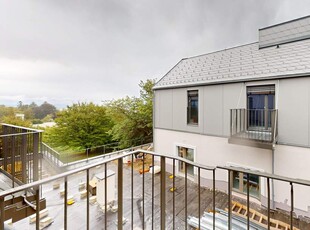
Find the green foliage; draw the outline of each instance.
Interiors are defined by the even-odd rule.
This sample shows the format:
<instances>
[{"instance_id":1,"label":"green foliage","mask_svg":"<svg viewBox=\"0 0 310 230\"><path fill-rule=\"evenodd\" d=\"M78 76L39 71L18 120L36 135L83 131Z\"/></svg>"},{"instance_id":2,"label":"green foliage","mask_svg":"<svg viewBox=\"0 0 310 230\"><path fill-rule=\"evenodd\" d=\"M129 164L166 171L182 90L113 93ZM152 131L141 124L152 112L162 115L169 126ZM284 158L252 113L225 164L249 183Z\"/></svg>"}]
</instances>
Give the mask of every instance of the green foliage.
<instances>
[{"instance_id":1,"label":"green foliage","mask_svg":"<svg viewBox=\"0 0 310 230\"><path fill-rule=\"evenodd\" d=\"M48 115L52 115L50 116L55 117L57 110L55 106L45 101L44 103L39 106L33 107L34 118L38 119L42 119Z\"/></svg>"},{"instance_id":2,"label":"green foliage","mask_svg":"<svg viewBox=\"0 0 310 230\"><path fill-rule=\"evenodd\" d=\"M58 113L55 121L57 126L50 128L46 129L45 137L45 141L53 146L66 146L86 149L91 147L105 144L111 142L111 135L107 132L112 128L113 124L109 116L107 115L105 107L96 105L92 103L78 103L68 107L64 110Z\"/></svg>"},{"instance_id":3,"label":"green foliage","mask_svg":"<svg viewBox=\"0 0 310 230\"><path fill-rule=\"evenodd\" d=\"M7 107L3 105L1 105L0 108L0 120L4 117L10 116L14 116L14 115L16 111L16 109L12 107Z\"/></svg>"},{"instance_id":4,"label":"green foliage","mask_svg":"<svg viewBox=\"0 0 310 230\"><path fill-rule=\"evenodd\" d=\"M31 127L32 125L30 121L28 120L22 120L21 118L17 117L14 115L8 115L10 116L5 116L1 118L1 122L4 123L18 126L27 127Z\"/></svg>"},{"instance_id":5,"label":"green foliage","mask_svg":"<svg viewBox=\"0 0 310 230\"><path fill-rule=\"evenodd\" d=\"M121 99L110 101L107 105L109 109L108 112L115 125L113 127L110 131L110 133L115 141L119 141L121 146L123 148L141 144L141 142L148 142L152 140L153 130L152 126L153 100L153 93L152 89L155 83L155 80L148 80L144 82L142 80L139 85L140 87L140 98L132 97L128 97Z\"/></svg>"}]
</instances>

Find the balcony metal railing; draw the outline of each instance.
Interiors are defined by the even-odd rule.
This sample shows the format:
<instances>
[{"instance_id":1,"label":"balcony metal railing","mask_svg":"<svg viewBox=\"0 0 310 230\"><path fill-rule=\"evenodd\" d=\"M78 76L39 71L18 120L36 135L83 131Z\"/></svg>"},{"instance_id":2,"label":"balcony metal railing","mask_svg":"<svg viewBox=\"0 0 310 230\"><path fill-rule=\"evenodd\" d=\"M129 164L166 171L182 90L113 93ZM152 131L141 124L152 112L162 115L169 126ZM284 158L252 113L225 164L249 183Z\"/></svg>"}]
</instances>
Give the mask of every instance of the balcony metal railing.
<instances>
[{"instance_id":1,"label":"balcony metal railing","mask_svg":"<svg viewBox=\"0 0 310 230\"><path fill-rule=\"evenodd\" d=\"M230 137L264 142L269 143L275 143L277 136L277 118L278 114L277 110L258 109L252 110L254 109L230 109Z\"/></svg>"},{"instance_id":2,"label":"balcony metal railing","mask_svg":"<svg viewBox=\"0 0 310 230\"><path fill-rule=\"evenodd\" d=\"M86 163L92 163L114 156L123 154L124 152L128 152L133 151L139 149L147 149L144 147L149 147L153 144L151 143L141 144L141 145L123 149L119 150L118 143L118 142L113 143L94 147L86 149L87 154L87 158L82 160L72 161L69 158L67 153L64 153L62 157L59 152L48 145L42 141L41 146L41 152L45 157L48 160L56 166L60 168L62 167L69 166ZM98 150L99 154L98 156L88 157L89 152L93 149Z\"/></svg>"},{"instance_id":3,"label":"balcony metal railing","mask_svg":"<svg viewBox=\"0 0 310 230\"><path fill-rule=\"evenodd\" d=\"M74 210L68 207L69 179L83 172L85 173L87 197L86 198L86 208L78 208L86 217L84 222L86 229L94 229L91 227L90 200L90 189L89 183L92 170L104 165L104 175L108 175L108 167L111 163L116 166L117 210L117 214L116 221L117 229L123 229L124 217L124 213L126 208L126 215L130 215L130 219L126 225L126 229L134 229L136 223L134 217L135 213L134 202L134 198L138 188L141 193L141 208L140 212L141 221L140 225L141 229L176 229L178 224L183 229L188 229L188 216L194 214L188 212L189 207L194 204L187 199L196 195L198 200L195 214L198 218L197 229L216 229L216 189L215 185L216 179L216 171L220 171L227 170L228 174L228 194L227 198L228 206L228 212L227 223L228 229L232 229L232 187L231 176L233 172L241 172L247 175L247 180L249 180L249 174L258 176L261 178L266 178L267 201L267 211L268 215L267 224L267 229L271 229L270 214L270 204L271 200L270 191L270 180L281 181L290 185L290 198L291 202L290 206L291 210L290 215L290 229L293 229L294 222L294 184L310 187L310 181L294 179L232 167L211 167L191 162L183 158L166 155L143 150L137 150L132 152L110 158L97 163L69 171L58 175L5 191L0 193L0 230L4 230L5 212L6 208L5 204L5 200L9 197L17 193L26 193L30 190L34 190L38 196L36 196L36 229L40 229L40 207L39 200L40 188L56 181L63 181L64 186L63 211L63 219L55 221L51 227L55 225L56 229L63 228L67 230L69 226L68 219L68 213ZM176 201L176 192L169 193L169 188L166 180L168 175L166 171L172 172L172 188L175 189L176 183L176 167L179 162L191 165L195 168L196 173L194 178L197 183L197 190L189 189L190 177L185 166L184 179L184 201L180 200L180 196ZM208 228L202 227L202 223L200 219L203 213L202 206L205 197L201 197L201 181L206 173L210 173L212 198L209 202L211 203L212 214L212 227ZM159 174L144 174L145 168L145 163L141 165L142 175L134 178L135 173L134 164L126 165L123 161L124 158L133 162L135 157L139 154L142 155L142 159L146 159L146 156L151 156L151 163L154 167L155 162L159 162L160 170ZM108 187L107 176L104 179L104 201L103 213L104 219L102 224L105 229L111 229L111 222L112 215L108 215L108 191L113 188ZM247 181L247 195L246 199L248 210L250 206L249 185L249 181ZM75 217L74 222L74 226L84 221L79 217ZM178 223L180 215L184 215L182 226ZM250 220L248 215L246 222L247 229L250 229ZM46 203L53 202L55 195L50 200L46 196ZM182 212L176 208L184 202L182 208ZM148 177L150 184L146 185L146 177ZM125 187L126 182L130 187ZM150 209L146 209L147 204ZM75 180L71 183L75 184ZM61 216L58 212L57 216Z\"/></svg>"},{"instance_id":4,"label":"balcony metal railing","mask_svg":"<svg viewBox=\"0 0 310 230\"><path fill-rule=\"evenodd\" d=\"M1 172L12 178L12 187L14 187L16 183L29 183L38 180L40 175L40 156L39 156L41 137L41 133L44 131L29 128L6 124L2 123L1 126L0 144L1 160Z\"/></svg>"}]
</instances>

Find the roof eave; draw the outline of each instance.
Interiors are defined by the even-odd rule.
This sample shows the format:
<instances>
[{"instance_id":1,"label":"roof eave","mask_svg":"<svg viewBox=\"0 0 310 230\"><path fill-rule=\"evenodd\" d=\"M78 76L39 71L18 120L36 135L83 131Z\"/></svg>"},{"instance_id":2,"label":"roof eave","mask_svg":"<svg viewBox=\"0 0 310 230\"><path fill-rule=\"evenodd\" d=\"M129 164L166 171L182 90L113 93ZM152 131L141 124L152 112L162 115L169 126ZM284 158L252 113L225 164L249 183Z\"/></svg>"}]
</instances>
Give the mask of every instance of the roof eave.
<instances>
[{"instance_id":1,"label":"roof eave","mask_svg":"<svg viewBox=\"0 0 310 230\"><path fill-rule=\"evenodd\" d=\"M186 84L162 86L154 86L153 89L154 90L169 89L178 88L182 88L198 86L213 85L226 84L230 83L247 82L258 81L267 80L271 80L288 78L292 78L309 76L310 74L310 72L304 72L306 73L290 74L282 75L278 75L262 77L257 77L249 79L244 78L238 79L234 79L210 82L192 83Z\"/></svg>"}]
</instances>

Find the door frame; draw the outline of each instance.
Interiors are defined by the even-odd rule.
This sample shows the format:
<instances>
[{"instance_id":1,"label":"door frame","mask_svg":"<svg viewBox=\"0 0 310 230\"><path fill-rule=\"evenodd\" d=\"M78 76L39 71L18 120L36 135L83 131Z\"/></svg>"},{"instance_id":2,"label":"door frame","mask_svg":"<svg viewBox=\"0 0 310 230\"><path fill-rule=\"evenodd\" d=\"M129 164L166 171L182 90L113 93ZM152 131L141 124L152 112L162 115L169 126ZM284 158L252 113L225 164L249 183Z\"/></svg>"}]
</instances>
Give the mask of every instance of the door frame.
<instances>
[{"instance_id":1,"label":"door frame","mask_svg":"<svg viewBox=\"0 0 310 230\"><path fill-rule=\"evenodd\" d=\"M196 162L196 154L197 156L196 146L180 143L174 143L174 151L173 151L175 156L178 157L179 157L178 152L178 147L189 148L189 149L193 149L193 162ZM179 163L178 163L175 165L176 169L176 175L178 175L184 177L185 175L185 174L179 171ZM194 180L195 175L197 175L197 167L194 167L194 175L187 174L188 178L189 179Z\"/></svg>"}]
</instances>

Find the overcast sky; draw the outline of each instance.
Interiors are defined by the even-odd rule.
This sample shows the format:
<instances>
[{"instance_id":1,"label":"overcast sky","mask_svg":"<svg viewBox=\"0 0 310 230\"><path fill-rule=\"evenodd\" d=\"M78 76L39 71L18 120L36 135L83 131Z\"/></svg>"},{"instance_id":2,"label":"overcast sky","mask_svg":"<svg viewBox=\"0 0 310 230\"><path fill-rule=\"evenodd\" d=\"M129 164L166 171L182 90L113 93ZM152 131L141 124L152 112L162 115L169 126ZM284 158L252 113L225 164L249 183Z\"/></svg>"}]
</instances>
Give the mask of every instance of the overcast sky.
<instances>
[{"instance_id":1,"label":"overcast sky","mask_svg":"<svg viewBox=\"0 0 310 230\"><path fill-rule=\"evenodd\" d=\"M40 105L44 100L61 107L77 102L92 101L96 103L106 100L139 95L138 81L154 77L158 80L176 64L181 58L193 56L248 43L258 41L258 29L264 27L310 14L310 0L303 0L166 0L22 0L0 0L0 104L17 105L18 100L27 103L34 101Z\"/></svg>"}]
</instances>

